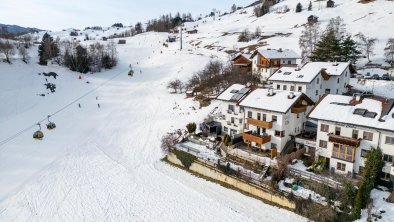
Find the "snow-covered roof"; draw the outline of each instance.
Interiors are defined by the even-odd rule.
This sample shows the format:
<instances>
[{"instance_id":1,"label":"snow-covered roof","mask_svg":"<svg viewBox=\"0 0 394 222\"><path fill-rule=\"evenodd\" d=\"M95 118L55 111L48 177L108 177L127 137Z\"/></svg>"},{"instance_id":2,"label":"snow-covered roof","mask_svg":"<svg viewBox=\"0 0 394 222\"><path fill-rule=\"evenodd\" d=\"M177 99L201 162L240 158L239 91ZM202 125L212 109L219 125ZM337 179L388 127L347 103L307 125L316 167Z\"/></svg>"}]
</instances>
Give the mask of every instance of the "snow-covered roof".
<instances>
[{"instance_id":1,"label":"snow-covered roof","mask_svg":"<svg viewBox=\"0 0 394 222\"><path fill-rule=\"evenodd\" d=\"M393 119L394 109L391 102L390 106L390 100L386 105L384 100L379 100L372 98L364 98L361 103L354 105L349 104L354 97L347 96L327 94L316 106L309 115L310 118L341 123L362 126L372 128L389 130L390 131L394 131L394 117ZM383 105L385 106L386 112L384 112ZM359 114L354 114L355 112Z\"/></svg>"},{"instance_id":2,"label":"snow-covered roof","mask_svg":"<svg viewBox=\"0 0 394 222\"><path fill-rule=\"evenodd\" d=\"M257 51L258 53L268 59L297 59L301 57L297 54L297 53L292 50L288 49L268 49L258 48Z\"/></svg>"},{"instance_id":3,"label":"snow-covered roof","mask_svg":"<svg viewBox=\"0 0 394 222\"><path fill-rule=\"evenodd\" d=\"M240 106L242 106L259 109L277 112L286 113L292 106L300 97L303 94L299 92L294 92L278 90L273 90L274 94L270 97L269 92L270 89L262 88L258 88L250 93L247 97L240 102ZM294 94L294 97L291 99L289 99L290 92Z\"/></svg>"},{"instance_id":4,"label":"snow-covered roof","mask_svg":"<svg viewBox=\"0 0 394 222\"><path fill-rule=\"evenodd\" d=\"M330 76L338 76L342 74L349 65L349 63L345 62L334 63L326 62L308 62L302 68L296 67L283 67L273 74L269 79L271 81L295 82L311 83L316 76L320 74L323 69L324 69L326 73Z\"/></svg>"},{"instance_id":5,"label":"snow-covered roof","mask_svg":"<svg viewBox=\"0 0 394 222\"><path fill-rule=\"evenodd\" d=\"M219 95L217 98L218 100L229 101L239 102L251 89L240 84L233 84Z\"/></svg>"}]
</instances>

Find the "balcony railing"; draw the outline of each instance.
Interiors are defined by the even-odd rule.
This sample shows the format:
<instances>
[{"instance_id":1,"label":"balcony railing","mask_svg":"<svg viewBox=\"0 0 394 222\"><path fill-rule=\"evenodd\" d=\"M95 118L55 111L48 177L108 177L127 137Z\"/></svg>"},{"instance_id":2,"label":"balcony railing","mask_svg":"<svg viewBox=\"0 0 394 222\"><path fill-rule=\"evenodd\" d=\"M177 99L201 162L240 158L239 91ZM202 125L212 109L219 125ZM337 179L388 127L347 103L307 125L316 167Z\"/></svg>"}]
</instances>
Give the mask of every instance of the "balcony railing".
<instances>
[{"instance_id":1,"label":"balcony railing","mask_svg":"<svg viewBox=\"0 0 394 222\"><path fill-rule=\"evenodd\" d=\"M258 126L260 127L269 129L273 127L273 122L271 121L267 122L269 121L264 121L258 120L251 118L247 118L247 124L254 125L254 126Z\"/></svg>"},{"instance_id":2,"label":"balcony railing","mask_svg":"<svg viewBox=\"0 0 394 222\"><path fill-rule=\"evenodd\" d=\"M292 107L291 110L292 113L297 113L295 114L306 112L307 108L307 106L300 106L298 107Z\"/></svg>"},{"instance_id":3,"label":"balcony railing","mask_svg":"<svg viewBox=\"0 0 394 222\"><path fill-rule=\"evenodd\" d=\"M247 142L254 142L261 145L267 143L271 141L271 136L269 135L263 135L255 134L250 131L248 132L243 133L243 139Z\"/></svg>"},{"instance_id":4,"label":"balcony railing","mask_svg":"<svg viewBox=\"0 0 394 222\"><path fill-rule=\"evenodd\" d=\"M349 137L348 137L337 135L330 133L329 135L328 133L329 138L329 142L331 142L345 145L357 148L358 146L359 148L360 144L361 139L356 139Z\"/></svg>"}]
</instances>

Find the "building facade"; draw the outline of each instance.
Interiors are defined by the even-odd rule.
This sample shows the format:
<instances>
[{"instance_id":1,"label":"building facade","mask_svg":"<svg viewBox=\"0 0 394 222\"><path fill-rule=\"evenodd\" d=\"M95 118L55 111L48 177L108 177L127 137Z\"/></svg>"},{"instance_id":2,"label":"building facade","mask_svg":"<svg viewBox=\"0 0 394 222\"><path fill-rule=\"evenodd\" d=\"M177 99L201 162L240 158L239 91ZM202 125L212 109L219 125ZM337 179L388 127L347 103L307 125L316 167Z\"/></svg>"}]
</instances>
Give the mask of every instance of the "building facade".
<instances>
[{"instance_id":1,"label":"building facade","mask_svg":"<svg viewBox=\"0 0 394 222\"><path fill-rule=\"evenodd\" d=\"M269 78L269 81L273 83L273 88L279 90L284 90L295 91L304 93L315 102L319 100L324 94L337 94L341 95L348 92L349 83L351 74L356 72L350 63L340 63L318 62L311 62L306 64L302 67L284 67L280 69Z\"/></svg>"},{"instance_id":2,"label":"building facade","mask_svg":"<svg viewBox=\"0 0 394 222\"><path fill-rule=\"evenodd\" d=\"M318 130L316 142L316 158L326 158L329 162L330 170L336 173L351 175L356 174L361 174L364 168L365 160L367 153L372 149L379 147L383 153L383 158L385 165L382 171L384 179L388 179L394 175L394 162L393 158L394 154L394 100L379 98L363 98L358 95L353 97L349 96L330 95L326 95L310 113L308 117L318 120Z\"/></svg>"},{"instance_id":3,"label":"building facade","mask_svg":"<svg viewBox=\"0 0 394 222\"><path fill-rule=\"evenodd\" d=\"M297 67L297 61L300 57L298 54L291 50L287 49L284 50L280 49L265 49L259 48L251 55L252 63L252 72L255 74L259 74L261 81L267 81L270 76L282 67Z\"/></svg>"}]
</instances>

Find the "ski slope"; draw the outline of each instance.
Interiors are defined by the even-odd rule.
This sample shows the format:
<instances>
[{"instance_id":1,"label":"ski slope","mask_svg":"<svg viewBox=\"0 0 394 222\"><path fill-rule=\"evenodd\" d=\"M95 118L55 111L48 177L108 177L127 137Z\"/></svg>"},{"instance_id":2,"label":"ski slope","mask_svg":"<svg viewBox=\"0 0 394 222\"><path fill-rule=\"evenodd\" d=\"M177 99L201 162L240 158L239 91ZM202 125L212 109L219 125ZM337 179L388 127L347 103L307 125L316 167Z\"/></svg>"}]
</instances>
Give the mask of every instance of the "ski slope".
<instances>
[{"instance_id":1,"label":"ski slope","mask_svg":"<svg viewBox=\"0 0 394 222\"><path fill-rule=\"evenodd\" d=\"M253 7L242 9L230 14L220 17L212 17L185 24L186 29L198 28L199 33L185 36L188 43L205 50L211 51L244 50L249 51L244 47L257 45L269 48L286 48L301 53L298 42L302 31L307 22L308 15L317 15L321 31L324 31L330 19L339 16L343 19L346 26L347 33L351 34L353 37L360 32L371 38L377 38L374 54L371 58L373 63L384 63L384 48L388 39L393 37L393 31L390 27L394 20L394 2L385 0L376 0L370 3L366 4L359 3L359 0L335 0L335 8L326 8L326 1L312 1L312 11L307 11L310 0L283 0L271 8L269 13L258 18L253 14ZM249 42L238 42L238 37L239 33L247 29L253 34L258 26L261 30L262 39L255 39ZM303 11L299 13L295 12L296 5L300 2L303 7ZM360 59L357 64L364 65L367 61L367 59ZM288 7L290 11L282 14L284 7Z\"/></svg>"},{"instance_id":2,"label":"ski slope","mask_svg":"<svg viewBox=\"0 0 394 222\"><path fill-rule=\"evenodd\" d=\"M54 65L43 67L36 65L37 57L33 56L32 64L27 65L18 61L11 65L0 63L0 142L23 130L29 128L26 132L0 146L0 221L291 221L305 221L307 220L291 212L271 206L232 190L194 176L182 170L175 168L160 161L163 155L160 149L160 137L171 129L184 128L186 123L203 119L217 104L213 103L210 107L198 109L198 104L182 95L176 95L166 92L166 83L176 77L186 79L209 61L211 53L187 48L181 52L177 51L178 43L170 44L169 49L161 46L168 34L146 33L127 39L127 44L118 46L120 60L119 65L112 70L100 73L83 75L83 80L78 80L78 74ZM57 113L50 118L57 124L57 130L51 131L43 130L45 136L43 141L32 140L32 134L38 127L28 128L51 113ZM47 91L44 87L45 77L36 73L54 71L59 74L58 79L48 78L48 81L57 84L56 92L42 97L37 95ZM134 77L127 77L130 63L135 71Z\"/></svg>"}]
</instances>

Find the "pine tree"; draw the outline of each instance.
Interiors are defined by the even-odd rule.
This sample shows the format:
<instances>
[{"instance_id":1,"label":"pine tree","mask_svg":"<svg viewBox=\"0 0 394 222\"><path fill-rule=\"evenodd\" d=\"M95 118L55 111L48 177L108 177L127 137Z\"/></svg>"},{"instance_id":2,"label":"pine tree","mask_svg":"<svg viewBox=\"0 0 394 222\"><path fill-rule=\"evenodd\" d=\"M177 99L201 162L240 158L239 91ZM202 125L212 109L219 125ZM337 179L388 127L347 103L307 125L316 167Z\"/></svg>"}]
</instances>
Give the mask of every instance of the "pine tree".
<instances>
[{"instance_id":1,"label":"pine tree","mask_svg":"<svg viewBox=\"0 0 394 222\"><path fill-rule=\"evenodd\" d=\"M40 65L47 65L48 55L47 57L46 47L47 49L46 45L49 38L50 40L50 35L47 33L45 33L40 44L38 48L39 62Z\"/></svg>"},{"instance_id":2,"label":"pine tree","mask_svg":"<svg viewBox=\"0 0 394 222\"><path fill-rule=\"evenodd\" d=\"M308 11L311 11L312 9L312 4L311 0L308 7Z\"/></svg>"},{"instance_id":3,"label":"pine tree","mask_svg":"<svg viewBox=\"0 0 394 222\"><path fill-rule=\"evenodd\" d=\"M358 50L358 46L356 42L352 39L350 35L348 35L342 40L340 45L341 47L341 57L340 61L347 62L351 61L349 62L355 63L360 57L361 53L362 52Z\"/></svg>"},{"instance_id":4,"label":"pine tree","mask_svg":"<svg viewBox=\"0 0 394 222\"><path fill-rule=\"evenodd\" d=\"M302 11L302 4L300 3L298 3L296 7L296 13L298 13Z\"/></svg>"},{"instance_id":5,"label":"pine tree","mask_svg":"<svg viewBox=\"0 0 394 222\"><path fill-rule=\"evenodd\" d=\"M310 57L311 60L314 61L328 62L331 61L340 61L341 59L341 49L340 40L336 38L335 33L332 31L327 31L322 37L318 43L316 44L315 49Z\"/></svg>"},{"instance_id":6,"label":"pine tree","mask_svg":"<svg viewBox=\"0 0 394 222\"><path fill-rule=\"evenodd\" d=\"M385 53L384 54L386 58L386 61L390 64L392 65L390 66L394 66L394 38L389 38L389 39L386 44L386 47L384 49Z\"/></svg>"}]
</instances>

